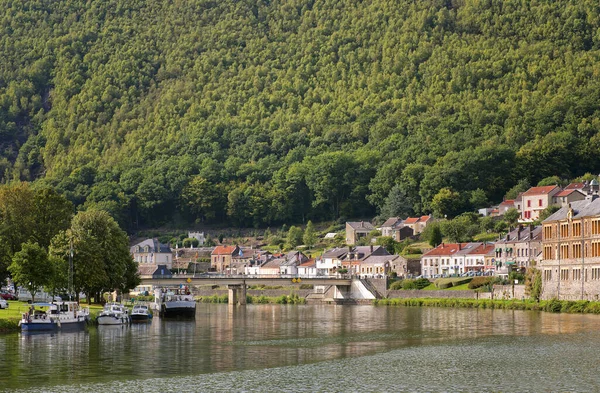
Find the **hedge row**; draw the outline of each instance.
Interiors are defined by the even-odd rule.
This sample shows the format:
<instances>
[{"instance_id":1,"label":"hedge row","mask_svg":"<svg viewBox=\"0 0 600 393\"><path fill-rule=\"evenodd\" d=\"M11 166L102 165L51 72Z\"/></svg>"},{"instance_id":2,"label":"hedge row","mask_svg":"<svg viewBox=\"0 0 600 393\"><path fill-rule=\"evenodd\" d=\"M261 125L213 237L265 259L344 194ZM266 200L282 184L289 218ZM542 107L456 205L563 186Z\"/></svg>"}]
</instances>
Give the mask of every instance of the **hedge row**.
<instances>
[{"instance_id":1,"label":"hedge row","mask_svg":"<svg viewBox=\"0 0 600 393\"><path fill-rule=\"evenodd\" d=\"M492 277L483 277L477 276L479 277L474 277L467 287L470 289L476 289L486 285L490 284L494 278Z\"/></svg>"},{"instance_id":2,"label":"hedge row","mask_svg":"<svg viewBox=\"0 0 600 393\"><path fill-rule=\"evenodd\" d=\"M446 289L451 287L456 286L462 285L468 283L472 280L472 277L463 277L461 278L444 278L436 279L434 282L435 286L440 289Z\"/></svg>"}]
</instances>

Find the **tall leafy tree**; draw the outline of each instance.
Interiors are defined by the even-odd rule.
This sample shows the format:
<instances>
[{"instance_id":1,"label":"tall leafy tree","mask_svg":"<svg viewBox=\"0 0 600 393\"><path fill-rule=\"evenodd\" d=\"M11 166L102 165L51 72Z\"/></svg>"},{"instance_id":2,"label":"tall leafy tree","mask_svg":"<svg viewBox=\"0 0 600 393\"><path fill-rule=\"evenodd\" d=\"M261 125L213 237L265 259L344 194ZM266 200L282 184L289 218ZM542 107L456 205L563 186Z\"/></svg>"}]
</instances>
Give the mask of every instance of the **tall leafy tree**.
<instances>
[{"instance_id":1,"label":"tall leafy tree","mask_svg":"<svg viewBox=\"0 0 600 393\"><path fill-rule=\"evenodd\" d=\"M287 239L287 244L292 248L294 248L302 244L303 238L303 232L301 228L295 226L291 226L288 231L286 241Z\"/></svg>"},{"instance_id":2,"label":"tall leafy tree","mask_svg":"<svg viewBox=\"0 0 600 393\"><path fill-rule=\"evenodd\" d=\"M68 258L71 246L73 247L74 285L77 294L81 291L86 293L89 300L93 294L103 291L128 290L135 287L137 268L137 264L133 262L129 250L127 236L112 217L106 212L98 210L90 210L77 213L73 218L70 228L56 236L52 241L51 254L64 259Z\"/></svg>"},{"instance_id":3,"label":"tall leafy tree","mask_svg":"<svg viewBox=\"0 0 600 393\"><path fill-rule=\"evenodd\" d=\"M35 293L40 291L43 287L51 284L54 269L52 264L48 258L48 254L44 248L36 243L27 242L22 245L21 250L14 254L11 265L8 268L11 273L13 279L16 283L25 288L31 293L33 303L35 300Z\"/></svg>"},{"instance_id":4,"label":"tall leafy tree","mask_svg":"<svg viewBox=\"0 0 600 393\"><path fill-rule=\"evenodd\" d=\"M35 216L34 193L27 183L11 183L11 184L0 186L0 246L2 250L0 254L0 280L5 279L9 273L7 269L12 262L13 257L21 248L22 244L32 240L36 229Z\"/></svg>"},{"instance_id":5,"label":"tall leafy tree","mask_svg":"<svg viewBox=\"0 0 600 393\"><path fill-rule=\"evenodd\" d=\"M303 238L302 238L304 243L309 249L313 247L315 244L317 240L317 235L313 224L311 220L309 220L304 231Z\"/></svg>"}]
</instances>

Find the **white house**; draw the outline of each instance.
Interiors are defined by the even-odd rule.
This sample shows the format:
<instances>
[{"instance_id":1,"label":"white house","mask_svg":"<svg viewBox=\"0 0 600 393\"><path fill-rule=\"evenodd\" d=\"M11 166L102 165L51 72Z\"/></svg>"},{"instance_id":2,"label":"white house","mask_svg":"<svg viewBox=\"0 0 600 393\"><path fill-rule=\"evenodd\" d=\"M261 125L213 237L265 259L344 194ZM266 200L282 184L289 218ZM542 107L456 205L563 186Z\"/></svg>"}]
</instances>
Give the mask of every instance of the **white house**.
<instances>
[{"instance_id":1,"label":"white house","mask_svg":"<svg viewBox=\"0 0 600 393\"><path fill-rule=\"evenodd\" d=\"M172 250L168 245L162 244L155 238L153 239L147 239L131 247L130 250L134 260L141 265L165 265L168 269L172 268L173 259Z\"/></svg>"}]
</instances>

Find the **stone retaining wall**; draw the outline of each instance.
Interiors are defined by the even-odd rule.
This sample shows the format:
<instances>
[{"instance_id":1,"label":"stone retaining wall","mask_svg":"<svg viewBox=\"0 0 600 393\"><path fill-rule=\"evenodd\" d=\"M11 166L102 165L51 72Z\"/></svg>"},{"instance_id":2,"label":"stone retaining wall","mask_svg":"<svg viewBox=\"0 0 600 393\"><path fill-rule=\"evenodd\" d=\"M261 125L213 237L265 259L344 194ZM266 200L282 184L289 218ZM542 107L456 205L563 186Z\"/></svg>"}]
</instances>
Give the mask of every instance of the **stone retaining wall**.
<instances>
[{"instance_id":1,"label":"stone retaining wall","mask_svg":"<svg viewBox=\"0 0 600 393\"><path fill-rule=\"evenodd\" d=\"M267 297L278 297L284 295L297 294L300 298L305 298L314 291L310 289L300 289L296 290L284 289L267 289L263 290L246 290L247 295L255 296L259 296L263 295ZM218 296L228 295L228 289L217 289L215 290L207 289L193 291L195 296L200 296L204 297L217 295Z\"/></svg>"},{"instance_id":2,"label":"stone retaining wall","mask_svg":"<svg viewBox=\"0 0 600 393\"><path fill-rule=\"evenodd\" d=\"M485 297L477 295L484 295L473 291L467 290L390 290L387 294L387 298L474 298L472 299L481 298Z\"/></svg>"}]
</instances>

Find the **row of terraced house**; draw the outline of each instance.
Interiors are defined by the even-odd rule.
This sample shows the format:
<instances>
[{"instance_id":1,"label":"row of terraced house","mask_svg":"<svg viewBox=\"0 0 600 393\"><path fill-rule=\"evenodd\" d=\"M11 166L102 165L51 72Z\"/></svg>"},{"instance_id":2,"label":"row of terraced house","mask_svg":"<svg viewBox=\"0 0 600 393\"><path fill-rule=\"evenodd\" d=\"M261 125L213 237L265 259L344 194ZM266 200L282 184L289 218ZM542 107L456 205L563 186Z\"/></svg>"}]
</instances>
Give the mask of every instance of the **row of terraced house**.
<instances>
[{"instance_id":1,"label":"row of terraced house","mask_svg":"<svg viewBox=\"0 0 600 393\"><path fill-rule=\"evenodd\" d=\"M563 206L538 226L521 225L494 244L476 243L442 244L424 254L421 261L423 275L427 277L448 274L460 274L471 271L489 273L502 276L514 269L523 271L529 267L535 266L541 271L543 287L542 294L543 299L557 298L563 300L600 300L600 200L598 196L598 183L593 181L585 187L556 190L551 186L543 192L554 198L564 198L576 191L578 198L574 200L554 200ZM527 204L527 192L522 199ZM539 217L538 212L530 217Z\"/></svg>"}]
</instances>

